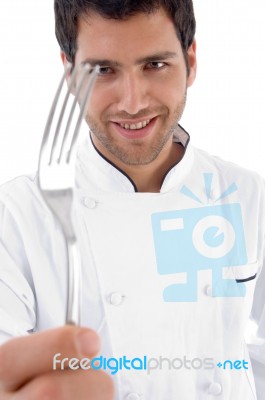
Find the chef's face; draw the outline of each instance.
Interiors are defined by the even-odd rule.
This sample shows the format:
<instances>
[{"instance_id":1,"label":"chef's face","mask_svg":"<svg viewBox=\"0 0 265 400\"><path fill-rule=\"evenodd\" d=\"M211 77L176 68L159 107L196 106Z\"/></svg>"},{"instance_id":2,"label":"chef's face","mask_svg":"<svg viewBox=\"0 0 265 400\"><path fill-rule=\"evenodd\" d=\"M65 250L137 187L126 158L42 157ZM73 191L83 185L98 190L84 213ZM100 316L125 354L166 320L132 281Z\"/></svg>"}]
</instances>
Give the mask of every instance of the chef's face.
<instances>
[{"instance_id":1,"label":"chef's face","mask_svg":"<svg viewBox=\"0 0 265 400\"><path fill-rule=\"evenodd\" d=\"M129 165L139 165L148 164L155 160L165 148L172 146L172 134L183 112L185 105L187 87L193 83L195 76L196 68L195 43L188 49L188 60L190 68L189 77L180 42L177 37L174 25L162 8L158 11L150 14L140 13L126 20L106 19L97 14L90 14L84 19L80 19L78 29L78 48L75 60L76 65L86 61L100 65L100 73L95 84L86 117L96 147L108 158L114 162L120 162Z\"/></svg>"}]
</instances>

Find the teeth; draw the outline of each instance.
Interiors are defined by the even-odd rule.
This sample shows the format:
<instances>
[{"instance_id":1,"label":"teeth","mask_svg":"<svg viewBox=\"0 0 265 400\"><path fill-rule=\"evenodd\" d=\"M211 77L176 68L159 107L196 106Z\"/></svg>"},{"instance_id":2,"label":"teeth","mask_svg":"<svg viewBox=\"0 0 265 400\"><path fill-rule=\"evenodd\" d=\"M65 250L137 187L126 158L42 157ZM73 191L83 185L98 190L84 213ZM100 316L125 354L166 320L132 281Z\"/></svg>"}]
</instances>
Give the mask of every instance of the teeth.
<instances>
[{"instance_id":1,"label":"teeth","mask_svg":"<svg viewBox=\"0 0 265 400\"><path fill-rule=\"evenodd\" d=\"M120 124L120 126L126 129L135 130L141 129L147 126L150 122L150 120L145 120L147 121L140 122L136 124Z\"/></svg>"}]
</instances>

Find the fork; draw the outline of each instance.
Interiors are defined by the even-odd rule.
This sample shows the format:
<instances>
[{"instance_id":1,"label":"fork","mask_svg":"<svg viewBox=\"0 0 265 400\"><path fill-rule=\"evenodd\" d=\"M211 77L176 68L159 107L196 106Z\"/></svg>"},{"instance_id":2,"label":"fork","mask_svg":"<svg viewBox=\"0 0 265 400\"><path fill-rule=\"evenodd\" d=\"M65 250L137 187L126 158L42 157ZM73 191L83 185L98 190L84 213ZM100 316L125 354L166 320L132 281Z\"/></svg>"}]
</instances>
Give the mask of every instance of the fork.
<instances>
[{"instance_id":1,"label":"fork","mask_svg":"<svg viewBox=\"0 0 265 400\"><path fill-rule=\"evenodd\" d=\"M76 145L81 124L98 71L98 66L92 67L87 63L76 67L71 71L71 64L67 65L55 95L47 121L40 150L38 172L38 185L43 198L61 227L65 241L67 253L68 270L67 283L67 299L66 314L65 318L66 324L76 325L80 325L81 307L81 271L77 241L71 214L72 210L74 189L75 185L75 173ZM59 102L62 96L62 91L66 78L71 72L71 78L68 84L68 89L61 108L57 122L55 116ZM78 101L80 104L80 111L75 125L72 129L74 115ZM75 89L75 96L71 107L70 102L70 95ZM68 106L70 110L68 116L66 111ZM66 120L65 128L62 124Z\"/></svg>"}]
</instances>

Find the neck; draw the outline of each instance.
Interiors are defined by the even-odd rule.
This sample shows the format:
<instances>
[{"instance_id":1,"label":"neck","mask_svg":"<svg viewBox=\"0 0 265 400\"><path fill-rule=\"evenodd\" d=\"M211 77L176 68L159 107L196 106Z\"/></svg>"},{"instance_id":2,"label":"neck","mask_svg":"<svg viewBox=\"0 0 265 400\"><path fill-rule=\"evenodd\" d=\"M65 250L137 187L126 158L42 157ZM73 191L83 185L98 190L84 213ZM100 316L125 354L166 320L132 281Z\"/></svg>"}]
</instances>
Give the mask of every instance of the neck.
<instances>
[{"instance_id":1,"label":"neck","mask_svg":"<svg viewBox=\"0 0 265 400\"><path fill-rule=\"evenodd\" d=\"M135 184L137 188L138 192L149 192L156 193L160 192L161 186L165 175L169 169L175 165L182 159L185 150L181 144L174 143L172 140L168 142L157 158L149 164L145 165L128 165L113 156L109 154L105 154L104 148L97 140L93 140L94 144L98 151L104 155L108 160L120 169L127 175L128 175Z\"/></svg>"},{"instance_id":2,"label":"neck","mask_svg":"<svg viewBox=\"0 0 265 400\"><path fill-rule=\"evenodd\" d=\"M160 191L164 177L169 169L178 163L182 158L184 153L184 149L182 145L178 144L172 142L169 150L167 154L163 154L163 157L159 157L151 163L146 165L133 166L129 166L125 165L121 169L132 179L136 186L139 192L151 192L156 193L160 192Z\"/></svg>"}]
</instances>

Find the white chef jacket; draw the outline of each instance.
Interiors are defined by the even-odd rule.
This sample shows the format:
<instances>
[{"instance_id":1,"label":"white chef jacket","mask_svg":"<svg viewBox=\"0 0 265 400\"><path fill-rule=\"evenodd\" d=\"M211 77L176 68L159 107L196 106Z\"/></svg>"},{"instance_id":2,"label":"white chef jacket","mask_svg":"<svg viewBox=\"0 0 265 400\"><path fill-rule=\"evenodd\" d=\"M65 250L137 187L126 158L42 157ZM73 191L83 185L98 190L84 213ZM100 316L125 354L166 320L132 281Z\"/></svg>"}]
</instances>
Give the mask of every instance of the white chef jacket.
<instances>
[{"instance_id":1,"label":"white chef jacket","mask_svg":"<svg viewBox=\"0 0 265 400\"><path fill-rule=\"evenodd\" d=\"M257 174L223 161L189 145L189 135L179 125L173 140L180 143L186 148L184 158L166 174L160 193L138 193L134 183L121 171L109 162L94 148L90 138L80 146L77 158L76 187L74 217L82 264L83 287L81 324L99 331L102 342L101 356L107 357L164 359L161 369L149 371L123 368L114 375L117 400L244 400L265 399L265 274L264 259L265 217L265 184ZM66 252L60 228L42 199L36 184L36 176L21 176L2 186L0 196L0 336L1 343L11 337L64 325L66 304ZM257 335L248 347L245 341L245 328L250 315L258 327ZM257 398L251 365L247 369L242 367L242 361L249 362L251 356L258 394ZM214 360L213 368L206 368L205 364L210 359ZM179 360L191 360L187 368ZM242 368L233 367L237 359Z\"/></svg>"}]
</instances>

